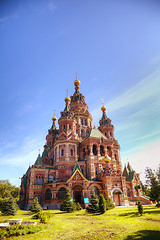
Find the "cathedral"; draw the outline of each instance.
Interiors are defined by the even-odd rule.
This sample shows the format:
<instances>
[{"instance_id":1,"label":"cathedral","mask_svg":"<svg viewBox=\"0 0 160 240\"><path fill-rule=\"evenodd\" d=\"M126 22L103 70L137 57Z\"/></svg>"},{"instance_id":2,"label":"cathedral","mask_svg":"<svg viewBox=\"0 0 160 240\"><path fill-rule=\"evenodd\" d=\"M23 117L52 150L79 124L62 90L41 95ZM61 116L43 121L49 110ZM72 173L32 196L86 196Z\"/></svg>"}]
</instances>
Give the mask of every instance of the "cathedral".
<instances>
[{"instance_id":1,"label":"cathedral","mask_svg":"<svg viewBox=\"0 0 160 240\"><path fill-rule=\"evenodd\" d=\"M75 89L73 96L65 98L65 106L58 121L58 130L56 124L57 119L55 115L52 119L52 125L48 132L42 155L39 154L34 164L30 166L21 179L21 187L19 205L21 209L28 209L32 203L34 198L37 197L43 209L59 209L60 205L63 201L67 187L71 190L72 200L81 204L84 208L88 205L92 189L97 195L102 194L110 197L116 206L127 206L136 204L139 198L144 205L150 203L148 199L142 196L141 182L138 174L134 171L129 163L123 169L120 157L120 146L118 142L114 137L114 127L111 121L106 114L106 108L103 103L101 108L102 116L99 122L99 127L92 127L92 117L89 111L84 97L79 90L80 82L76 74L76 80L74 81Z\"/></svg>"}]
</instances>

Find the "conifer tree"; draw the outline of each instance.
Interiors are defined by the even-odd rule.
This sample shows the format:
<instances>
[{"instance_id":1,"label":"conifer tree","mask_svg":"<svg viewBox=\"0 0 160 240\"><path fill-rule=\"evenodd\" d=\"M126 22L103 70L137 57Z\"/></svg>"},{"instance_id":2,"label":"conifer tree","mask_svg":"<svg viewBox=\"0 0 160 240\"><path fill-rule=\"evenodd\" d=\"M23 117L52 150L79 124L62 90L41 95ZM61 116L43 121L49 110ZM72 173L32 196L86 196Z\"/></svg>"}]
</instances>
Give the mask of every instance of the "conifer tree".
<instances>
[{"instance_id":1,"label":"conifer tree","mask_svg":"<svg viewBox=\"0 0 160 240\"><path fill-rule=\"evenodd\" d=\"M42 211L42 209L40 205L39 204L37 196L35 199L34 197L34 200L32 204L29 209L31 212L37 213L41 211Z\"/></svg>"},{"instance_id":2,"label":"conifer tree","mask_svg":"<svg viewBox=\"0 0 160 240\"><path fill-rule=\"evenodd\" d=\"M99 210L102 214L106 212L106 202L104 197L101 193L100 195L99 202Z\"/></svg>"},{"instance_id":3,"label":"conifer tree","mask_svg":"<svg viewBox=\"0 0 160 240\"><path fill-rule=\"evenodd\" d=\"M72 212L75 210L75 205L71 200L71 194L69 189L67 187L66 196L65 194L65 199L61 205L60 204L60 209L61 211Z\"/></svg>"},{"instance_id":4,"label":"conifer tree","mask_svg":"<svg viewBox=\"0 0 160 240\"><path fill-rule=\"evenodd\" d=\"M141 216L142 216L143 212L143 207L140 200L138 200L138 210Z\"/></svg>"},{"instance_id":5,"label":"conifer tree","mask_svg":"<svg viewBox=\"0 0 160 240\"><path fill-rule=\"evenodd\" d=\"M17 213L16 204L13 198L14 197L10 197L10 198L3 201L1 208L1 212L5 215L16 215Z\"/></svg>"},{"instance_id":6,"label":"conifer tree","mask_svg":"<svg viewBox=\"0 0 160 240\"><path fill-rule=\"evenodd\" d=\"M87 206L87 211L90 212L95 213L99 211L99 202L98 198L93 190L91 193L90 203L88 207Z\"/></svg>"},{"instance_id":7,"label":"conifer tree","mask_svg":"<svg viewBox=\"0 0 160 240\"><path fill-rule=\"evenodd\" d=\"M105 197L106 205L106 210L108 210L114 208L115 206L111 199L106 195Z\"/></svg>"}]
</instances>

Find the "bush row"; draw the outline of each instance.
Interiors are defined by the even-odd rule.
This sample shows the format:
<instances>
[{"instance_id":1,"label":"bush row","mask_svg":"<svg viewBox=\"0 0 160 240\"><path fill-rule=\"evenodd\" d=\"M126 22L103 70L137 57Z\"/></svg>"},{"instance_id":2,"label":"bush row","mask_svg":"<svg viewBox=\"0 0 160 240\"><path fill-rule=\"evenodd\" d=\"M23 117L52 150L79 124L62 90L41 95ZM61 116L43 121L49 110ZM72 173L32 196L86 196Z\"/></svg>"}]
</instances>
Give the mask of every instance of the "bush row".
<instances>
[{"instance_id":1,"label":"bush row","mask_svg":"<svg viewBox=\"0 0 160 240\"><path fill-rule=\"evenodd\" d=\"M32 234L38 232L42 230L42 226L37 226L29 225L23 226L25 225L17 225L15 226L7 227L4 229L0 229L0 239L8 238L12 236L20 236L28 234Z\"/></svg>"}]
</instances>

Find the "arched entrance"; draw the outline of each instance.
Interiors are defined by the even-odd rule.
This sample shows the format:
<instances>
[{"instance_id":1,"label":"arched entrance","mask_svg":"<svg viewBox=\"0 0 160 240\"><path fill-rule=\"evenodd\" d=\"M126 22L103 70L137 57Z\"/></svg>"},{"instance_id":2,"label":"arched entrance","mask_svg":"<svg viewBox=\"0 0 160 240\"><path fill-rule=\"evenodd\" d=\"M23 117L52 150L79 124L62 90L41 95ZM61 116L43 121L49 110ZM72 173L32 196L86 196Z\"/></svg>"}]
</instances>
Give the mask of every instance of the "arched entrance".
<instances>
[{"instance_id":1,"label":"arched entrance","mask_svg":"<svg viewBox=\"0 0 160 240\"><path fill-rule=\"evenodd\" d=\"M78 186L75 186L73 189L73 198L77 204L79 202L81 204L83 204L82 187Z\"/></svg>"},{"instance_id":2,"label":"arched entrance","mask_svg":"<svg viewBox=\"0 0 160 240\"><path fill-rule=\"evenodd\" d=\"M113 200L116 206L121 206L122 197L123 193L122 195L122 190L119 188L114 188L112 191Z\"/></svg>"}]
</instances>

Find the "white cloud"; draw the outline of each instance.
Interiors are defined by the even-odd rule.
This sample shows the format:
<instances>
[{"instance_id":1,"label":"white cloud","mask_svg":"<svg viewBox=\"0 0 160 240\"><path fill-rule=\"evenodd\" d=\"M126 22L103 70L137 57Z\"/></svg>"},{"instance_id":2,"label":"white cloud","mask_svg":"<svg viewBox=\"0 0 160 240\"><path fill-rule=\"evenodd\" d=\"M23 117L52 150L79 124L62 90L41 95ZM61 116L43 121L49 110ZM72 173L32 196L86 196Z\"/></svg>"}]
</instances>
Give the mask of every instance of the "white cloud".
<instances>
[{"instance_id":1,"label":"white cloud","mask_svg":"<svg viewBox=\"0 0 160 240\"><path fill-rule=\"evenodd\" d=\"M2 166L6 165L4 166L18 167L22 167L25 169L30 165L34 164L35 161L38 155L38 150L41 149L43 150L42 147L44 143L44 137L42 136L37 137L39 138L33 138L30 136L27 137L25 137L22 143L22 145L15 151L11 153L13 154L8 154L3 157L1 157L0 164Z\"/></svg>"},{"instance_id":2,"label":"white cloud","mask_svg":"<svg viewBox=\"0 0 160 240\"><path fill-rule=\"evenodd\" d=\"M39 13L40 15L44 13L46 11L51 11L51 12L55 10L56 8L57 10L57 8L53 2L54 1L50 1L49 4L48 4L43 8L41 9Z\"/></svg>"},{"instance_id":3,"label":"white cloud","mask_svg":"<svg viewBox=\"0 0 160 240\"><path fill-rule=\"evenodd\" d=\"M140 115L145 114L150 111L151 111L151 113L159 111L160 107L160 67L158 67L158 69L154 72L140 81L140 82L133 86L125 92L120 95L116 98L107 103L107 107L111 113L112 112L117 111L123 108L130 109L143 103L147 101L146 106L146 108L140 109L133 113L134 117L138 117ZM98 118L96 117L100 115L99 107L92 111L92 116L96 119ZM153 104L152 103L153 99L154 100L158 102ZM132 116L133 115L129 116L132 117Z\"/></svg>"},{"instance_id":4,"label":"white cloud","mask_svg":"<svg viewBox=\"0 0 160 240\"><path fill-rule=\"evenodd\" d=\"M132 153L126 152L123 154L122 155L122 159L128 159L132 166L135 171L141 173L141 178L144 183L145 179L145 171L146 167L149 167L153 169L157 169L160 163L160 140L158 140L153 142L133 149Z\"/></svg>"}]
</instances>

